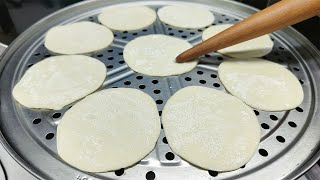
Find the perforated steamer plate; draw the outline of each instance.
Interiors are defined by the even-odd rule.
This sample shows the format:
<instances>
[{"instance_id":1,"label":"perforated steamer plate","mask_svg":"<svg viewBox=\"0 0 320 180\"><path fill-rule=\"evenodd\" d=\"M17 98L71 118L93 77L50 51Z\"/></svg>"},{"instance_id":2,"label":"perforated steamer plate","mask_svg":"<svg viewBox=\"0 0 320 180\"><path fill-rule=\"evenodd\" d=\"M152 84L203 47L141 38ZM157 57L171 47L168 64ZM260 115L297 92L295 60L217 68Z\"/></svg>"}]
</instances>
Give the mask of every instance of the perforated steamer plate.
<instances>
[{"instance_id":1,"label":"perforated steamer plate","mask_svg":"<svg viewBox=\"0 0 320 180\"><path fill-rule=\"evenodd\" d=\"M319 115L318 94L320 78L319 52L301 35L291 28L287 28L272 35L275 45L273 51L264 58L281 64L293 72L301 83L305 94L303 103L297 108L290 111L274 112L255 111L261 125L261 142L255 155L245 166L235 171L222 173L203 170L193 166L172 153L166 141L163 129L155 148L148 156L132 167L114 172L100 173L88 173L82 172L64 163L57 154L55 137L57 124L64 113L71 105L59 111L27 109L15 102L11 94L12 89L28 68L34 64L51 55L43 45L44 35L48 29L56 25L85 20L97 22L97 16L104 7L112 5L146 5L156 10L164 5L179 4L199 5L212 11L216 19L214 24L235 23L255 12L255 9L236 2L218 0L181 1L123 1L119 2L115 0L105 1L91 0L71 6L45 18L30 28L12 43L3 56L0 65L1 74L0 85L0 93L1 113L0 126L2 134L1 141L9 153L25 168L40 179L75 179L79 180L96 179L197 179L287 179L296 178L307 170L319 157L320 126ZM201 43L201 34L204 29L192 30L177 29L166 25L157 20L151 27L136 32L115 32L115 40L111 46L103 51L92 56L104 62L108 70L107 80L100 89L122 87L137 88L151 95L157 103L160 115L165 103L172 94L181 88L192 85L204 86L225 91L217 76L217 66L228 57L213 53L200 58L202 62L192 71L181 76L163 77L165 78L147 76L133 72L125 63L123 59L123 48L127 42L139 36L150 34L164 34L177 37L188 41L193 44Z\"/></svg>"}]
</instances>

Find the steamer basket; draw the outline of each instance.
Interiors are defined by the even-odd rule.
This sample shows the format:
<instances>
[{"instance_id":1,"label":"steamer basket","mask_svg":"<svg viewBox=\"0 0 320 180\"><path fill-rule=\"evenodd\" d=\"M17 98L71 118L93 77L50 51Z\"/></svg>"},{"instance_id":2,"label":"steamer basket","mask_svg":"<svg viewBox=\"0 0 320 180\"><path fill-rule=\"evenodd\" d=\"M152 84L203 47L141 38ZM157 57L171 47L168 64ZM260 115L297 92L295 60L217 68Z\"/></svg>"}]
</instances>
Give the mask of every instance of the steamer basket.
<instances>
[{"instance_id":1,"label":"steamer basket","mask_svg":"<svg viewBox=\"0 0 320 180\"><path fill-rule=\"evenodd\" d=\"M66 107L59 111L47 110L37 110L25 108L16 102L11 95L12 89L29 67L47 57L52 55L43 45L45 32L50 28L57 25L86 20L97 22L97 16L105 7L113 5L146 5L156 10L164 5L187 4L201 6L211 11L216 19L214 24L220 24L235 23L255 12L257 10L240 3L230 1L216 0L180 1L121 1L111 0L107 1L91 0L68 7L53 14L36 23L12 43L3 56L0 63L0 98L1 110L0 118L1 142L14 159L32 174L41 179L73 179L77 180L100 179L230 179L286 179L297 178L316 162L319 157L320 127L318 97L320 77L320 54L312 44L292 28L287 28L270 35L275 44L273 51L263 58L279 63L293 72L302 85L305 95L303 103L297 108L290 111L270 112L254 110L261 125L261 142L255 155L245 166L235 171L220 173L200 169L191 165L173 154L166 141L164 132L162 131L155 149L148 156L132 167L113 172L101 173L89 173L83 172L68 165L57 155L55 134L57 126L64 113L71 105ZM199 64L193 71L179 76L163 77L151 77L134 72L126 64L123 59L123 48L129 41L137 37L150 34L163 34L176 37L188 41L194 45L200 42L203 29L192 30L175 28L162 23L158 19L153 25L140 31L128 32L114 32L115 40L110 47L91 56L103 61L108 69L107 79L100 89L121 87L136 88L141 90L153 97L157 104L160 116L165 103L172 94L184 87L194 85L204 86L224 91L225 89L217 77L217 68L219 64L229 58L217 53L213 53L202 56Z\"/></svg>"}]
</instances>

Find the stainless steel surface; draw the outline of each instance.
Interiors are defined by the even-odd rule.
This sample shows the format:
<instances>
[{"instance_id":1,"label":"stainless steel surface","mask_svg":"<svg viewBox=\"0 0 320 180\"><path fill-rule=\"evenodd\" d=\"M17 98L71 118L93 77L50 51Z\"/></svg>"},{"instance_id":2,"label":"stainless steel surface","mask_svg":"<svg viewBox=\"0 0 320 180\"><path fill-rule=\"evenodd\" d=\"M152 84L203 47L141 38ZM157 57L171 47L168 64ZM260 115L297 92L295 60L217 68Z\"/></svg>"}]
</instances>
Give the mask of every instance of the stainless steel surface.
<instances>
[{"instance_id":1,"label":"stainless steel surface","mask_svg":"<svg viewBox=\"0 0 320 180\"><path fill-rule=\"evenodd\" d=\"M0 180L36 180L37 178L27 171L15 161L15 159L11 157L9 153L4 149L2 145L0 145L0 158L2 166L3 172L6 178L2 178L1 173L0 171Z\"/></svg>"},{"instance_id":2,"label":"stainless steel surface","mask_svg":"<svg viewBox=\"0 0 320 180\"><path fill-rule=\"evenodd\" d=\"M38 177L44 179L77 179L81 180L101 178L106 179L145 179L149 171L153 171L157 179L222 179L226 178L267 179L286 179L297 178L316 162L319 157L319 105L318 91L320 87L319 61L320 54L307 40L294 30L290 28L272 34L275 44L273 51L265 58L281 64L293 72L301 82L305 95L303 103L296 109L284 112L269 112L259 111L258 119L262 126L262 136L258 151L246 166L235 171L216 174L192 166L181 159L176 155L173 160L166 159L166 153L171 151L168 145L163 142L164 132L162 131L155 150L137 165L124 170L124 174L111 172L105 173L86 173L69 166L60 159L56 152L56 142L55 137L49 138L48 133L56 134L56 127L61 117L69 106L59 111L39 110L26 109L14 101L11 94L12 88L30 66L51 55L43 46L44 33L52 26L83 20L96 21L96 16L105 6L121 3L117 1L103 1L93 0L75 5L54 14L34 25L18 38L7 50L0 63L0 85L1 89L0 94L1 113L0 126L2 134L2 142L7 151L26 169ZM140 89L150 95L156 100L162 100L158 107L160 113L168 98L184 86L195 85L205 86L225 91L217 76L217 66L228 57L214 53L201 58L200 64L191 72L182 75L162 78L146 76L133 72L123 61L122 52L124 45L133 38L143 35L156 33L169 35L184 39L194 44L200 42L203 29L195 30L182 30L167 26L158 21L153 26L137 32L115 32L115 42L107 49L102 52L92 55L105 63L108 68L108 78L101 89L116 87L128 87ZM212 11L216 17L215 24L233 23L255 12L255 9L236 2L219 0L212 1L206 0L198 0L197 2L175 1L137 1L133 2L121 1L123 5L144 4L156 9L164 5L188 3L200 5Z\"/></svg>"},{"instance_id":3,"label":"stainless steel surface","mask_svg":"<svg viewBox=\"0 0 320 180\"><path fill-rule=\"evenodd\" d=\"M0 56L1 56L3 52L4 52L7 47L7 45L3 44L0 42Z\"/></svg>"},{"instance_id":4,"label":"stainless steel surface","mask_svg":"<svg viewBox=\"0 0 320 180\"><path fill-rule=\"evenodd\" d=\"M312 180L316 180L319 179L320 175L320 166L317 164L313 166L305 175L305 177Z\"/></svg>"},{"instance_id":5,"label":"stainless steel surface","mask_svg":"<svg viewBox=\"0 0 320 180\"><path fill-rule=\"evenodd\" d=\"M0 147L0 180L21 180L19 179L28 180L36 180L36 179L32 174L27 171L14 160L10 155L4 148L1 144ZM7 47L8 46L1 43L0 44L0 57Z\"/></svg>"},{"instance_id":6,"label":"stainless steel surface","mask_svg":"<svg viewBox=\"0 0 320 180\"><path fill-rule=\"evenodd\" d=\"M4 171L3 165L2 164L0 160L0 179L1 179L5 180L6 178Z\"/></svg>"}]
</instances>

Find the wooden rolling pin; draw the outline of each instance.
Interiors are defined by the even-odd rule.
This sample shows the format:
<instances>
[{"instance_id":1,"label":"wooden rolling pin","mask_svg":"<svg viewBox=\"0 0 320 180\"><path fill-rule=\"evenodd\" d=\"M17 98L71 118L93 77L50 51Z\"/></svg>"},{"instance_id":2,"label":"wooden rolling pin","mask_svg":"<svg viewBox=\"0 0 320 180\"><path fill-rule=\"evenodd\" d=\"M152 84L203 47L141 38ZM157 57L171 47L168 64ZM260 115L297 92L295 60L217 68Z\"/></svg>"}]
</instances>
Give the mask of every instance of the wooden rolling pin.
<instances>
[{"instance_id":1,"label":"wooden rolling pin","mask_svg":"<svg viewBox=\"0 0 320 180\"><path fill-rule=\"evenodd\" d=\"M180 54L176 59L177 62L184 62L189 61L198 57L205 54L215 51L261 36L275 31L293 24L297 23L314 16L320 14L320 0L283 0L263 10L258 12L220 33L199 44Z\"/></svg>"}]
</instances>

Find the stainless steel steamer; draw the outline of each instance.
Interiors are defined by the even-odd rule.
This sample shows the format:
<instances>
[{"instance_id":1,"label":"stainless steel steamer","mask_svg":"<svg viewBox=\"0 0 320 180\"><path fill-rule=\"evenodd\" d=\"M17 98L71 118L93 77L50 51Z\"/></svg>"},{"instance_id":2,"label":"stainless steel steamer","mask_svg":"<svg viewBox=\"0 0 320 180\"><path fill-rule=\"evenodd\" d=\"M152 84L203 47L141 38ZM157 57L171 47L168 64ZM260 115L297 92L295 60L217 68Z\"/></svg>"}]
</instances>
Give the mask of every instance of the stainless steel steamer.
<instances>
[{"instance_id":1,"label":"stainless steel steamer","mask_svg":"<svg viewBox=\"0 0 320 180\"><path fill-rule=\"evenodd\" d=\"M256 179L288 179L295 178L301 175L319 159L320 128L319 111L320 53L306 38L290 27L271 34L275 43L274 50L264 58L281 64L293 72L302 84L305 95L303 103L297 108L290 111L275 112L255 111L261 125L262 133L261 142L257 152L247 165L235 171L222 173L202 170L191 165L172 153L165 139L165 135L162 131L155 149L145 158L136 165L130 168L114 172L100 173L95 174L82 172L70 166L62 161L57 154L55 137L57 124L64 113L71 105L59 111L27 109L16 103L11 94L12 89L28 68L34 64L51 55L43 45L44 37L47 30L56 25L85 20L97 22L97 16L103 8L113 5L146 5L156 10L164 5L181 4L199 5L212 11L216 18L214 24L235 23L253 13L257 10L237 2L220 0L176 1L111 1L92 0L76 4L59 11L43 19L31 27L11 44L2 57L0 64L0 94L1 112L0 116L1 142L14 159L20 163L23 167L40 179L75 179L79 180L94 179L154 179L213 179L237 178ZM106 81L100 89L122 87L127 87L140 89L152 96L157 103L160 115L165 103L172 94L181 88L192 85L204 86L226 91L217 77L217 66L228 57L213 53L200 58L201 62L193 71L179 76L165 77L152 77L133 72L126 64L123 59L123 48L127 42L137 37L149 34L165 34L186 40L193 44L200 43L203 29L193 30L178 29L164 24L158 20L150 27L136 32L115 32L115 39L112 46L92 56L105 63L108 69L108 76Z\"/></svg>"}]
</instances>

